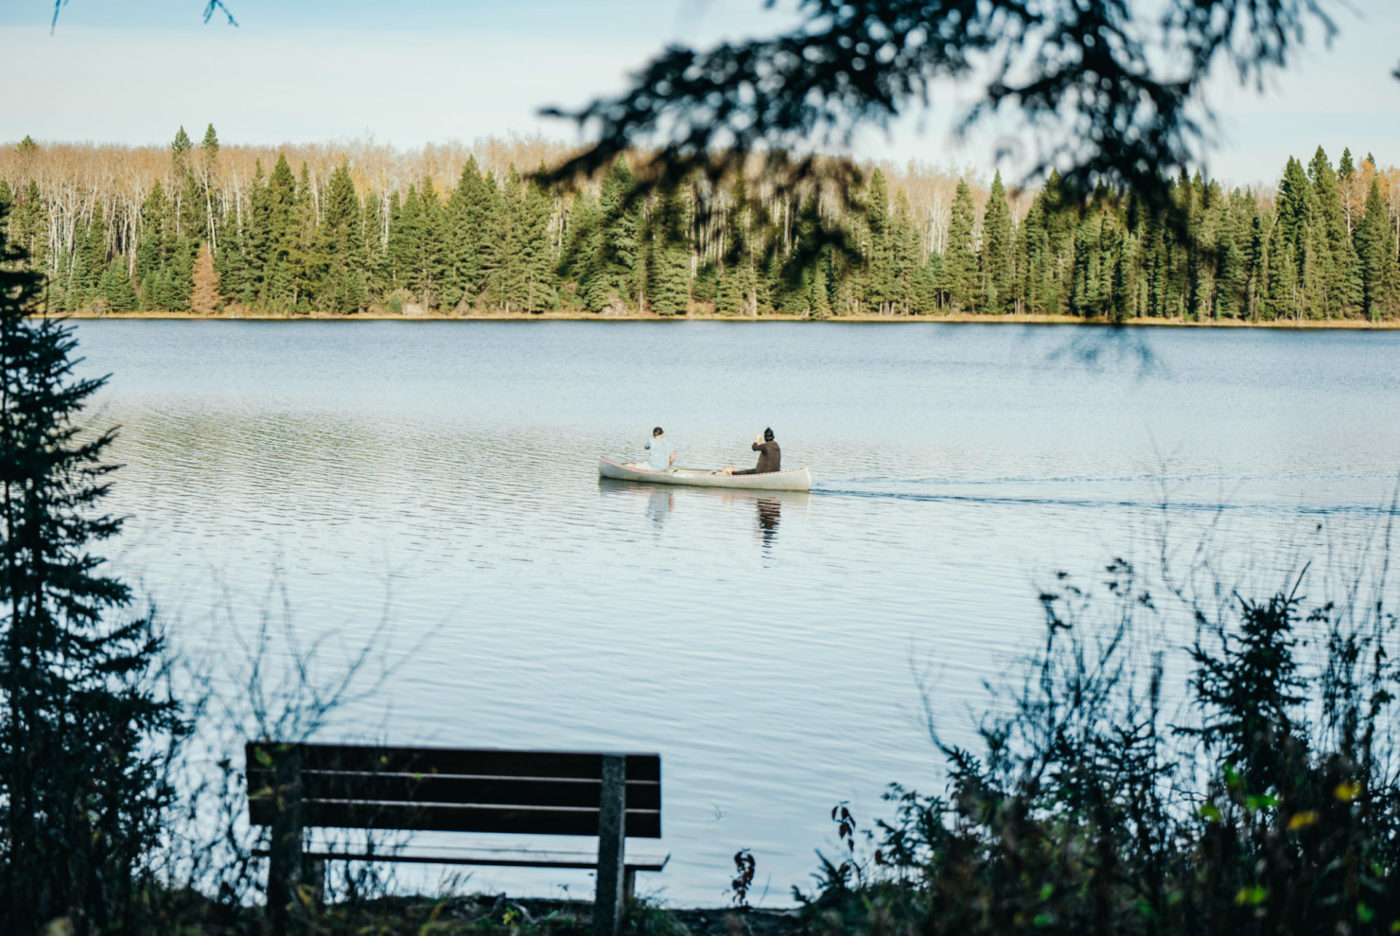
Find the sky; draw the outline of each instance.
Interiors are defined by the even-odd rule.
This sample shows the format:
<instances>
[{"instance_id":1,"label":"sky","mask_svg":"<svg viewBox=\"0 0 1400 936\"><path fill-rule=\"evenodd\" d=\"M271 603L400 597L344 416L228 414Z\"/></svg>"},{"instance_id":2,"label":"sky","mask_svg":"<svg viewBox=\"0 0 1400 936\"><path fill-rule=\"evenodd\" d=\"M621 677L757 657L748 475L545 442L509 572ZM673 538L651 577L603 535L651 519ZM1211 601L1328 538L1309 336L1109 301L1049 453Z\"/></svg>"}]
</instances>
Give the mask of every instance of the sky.
<instances>
[{"instance_id":1,"label":"sky","mask_svg":"<svg viewBox=\"0 0 1400 936\"><path fill-rule=\"evenodd\" d=\"M224 143L270 144L366 138L410 150L429 143L535 133L567 141L581 140L574 125L537 114L544 105L576 106L624 87L627 75L671 41L697 45L771 32L795 21L790 4L768 11L761 0L490 0L226 0L239 25L234 29L218 14L205 25L202 0L69 0L51 32L53 5L47 0L0 0L0 42L8 52L6 75L11 84L0 107L0 142L14 142L28 134L41 141L166 144L182 124L196 140L211 122ZM1400 3L1390 0L1339 1L1334 9L1339 32L1330 49L1315 35L1299 65L1271 79L1262 95L1223 75L1206 90L1219 119L1219 139L1206 151L1205 172L1230 184L1274 183L1290 154L1307 160L1319 144L1336 160L1348 145L1358 157L1370 150L1382 165L1400 163L1400 82L1389 75L1400 60ZM916 112L887 131L867 129L850 148L859 157L988 173L1005 131L988 129L960 141L953 132L967 88L940 87L931 110Z\"/></svg>"}]
</instances>

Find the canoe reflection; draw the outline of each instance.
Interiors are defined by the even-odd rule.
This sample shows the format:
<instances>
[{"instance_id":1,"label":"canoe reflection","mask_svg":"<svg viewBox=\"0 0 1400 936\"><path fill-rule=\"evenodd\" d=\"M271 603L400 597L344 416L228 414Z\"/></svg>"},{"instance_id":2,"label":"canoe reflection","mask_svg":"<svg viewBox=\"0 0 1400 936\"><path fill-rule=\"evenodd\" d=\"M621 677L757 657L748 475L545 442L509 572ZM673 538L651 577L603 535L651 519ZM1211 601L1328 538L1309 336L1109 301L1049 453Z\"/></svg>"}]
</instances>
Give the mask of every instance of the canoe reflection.
<instances>
[{"instance_id":1,"label":"canoe reflection","mask_svg":"<svg viewBox=\"0 0 1400 936\"><path fill-rule=\"evenodd\" d=\"M674 505L674 492L666 489L658 489L651 492L647 506L647 514L657 526L661 525Z\"/></svg>"},{"instance_id":2,"label":"canoe reflection","mask_svg":"<svg viewBox=\"0 0 1400 936\"><path fill-rule=\"evenodd\" d=\"M790 508L795 504L805 507L811 496L805 492L751 492L714 489L669 487L610 479L599 479L600 495L631 495L645 499L644 514L659 528L676 505L676 497L689 498L689 502L697 505L717 503L726 507L752 508L755 520L753 529L759 542L767 549L774 545L785 504Z\"/></svg>"},{"instance_id":3,"label":"canoe reflection","mask_svg":"<svg viewBox=\"0 0 1400 936\"><path fill-rule=\"evenodd\" d=\"M762 497L755 499L757 511L757 519L760 535L765 548L770 548L775 537L781 513L781 501L775 498Z\"/></svg>"}]
</instances>

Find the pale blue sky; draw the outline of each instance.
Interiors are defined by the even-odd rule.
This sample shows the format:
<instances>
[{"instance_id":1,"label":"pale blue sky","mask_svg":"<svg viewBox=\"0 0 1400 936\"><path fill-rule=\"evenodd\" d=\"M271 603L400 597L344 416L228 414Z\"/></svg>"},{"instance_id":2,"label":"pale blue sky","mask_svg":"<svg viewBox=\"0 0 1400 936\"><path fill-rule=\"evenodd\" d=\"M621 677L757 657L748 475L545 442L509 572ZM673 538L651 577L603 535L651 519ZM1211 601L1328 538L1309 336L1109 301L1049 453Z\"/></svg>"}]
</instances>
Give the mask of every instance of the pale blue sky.
<instances>
[{"instance_id":1,"label":"pale blue sky","mask_svg":"<svg viewBox=\"0 0 1400 936\"><path fill-rule=\"evenodd\" d=\"M536 0L384 3L380 0L228 0L241 26L201 22L202 0L71 0L50 36L51 4L41 0L2 0L0 26L11 86L0 114L0 138L132 143L167 142L181 123L194 132L213 122L225 142L272 143L371 136L400 147L520 132L576 140L572 125L538 118L537 109L546 104L573 105L622 87L626 74L671 40L698 43L770 30L790 19L791 11L764 11L761 0ZM1210 173L1233 183L1274 182L1289 154L1307 157L1321 143L1335 159L1346 145L1359 155L1372 150L1382 164L1400 163L1400 83L1388 75L1400 58L1400 4L1392 0L1358 0L1350 10L1338 4L1340 35L1330 51L1316 40L1299 67L1275 78L1261 97L1224 76L1209 89L1225 137L1207 156ZM873 129L855 142L855 154L900 162L915 159L938 166L986 168L998 137L990 129L962 143L951 138L959 89L943 89L930 112L913 115L888 135Z\"/></svg>"}]
</instances>

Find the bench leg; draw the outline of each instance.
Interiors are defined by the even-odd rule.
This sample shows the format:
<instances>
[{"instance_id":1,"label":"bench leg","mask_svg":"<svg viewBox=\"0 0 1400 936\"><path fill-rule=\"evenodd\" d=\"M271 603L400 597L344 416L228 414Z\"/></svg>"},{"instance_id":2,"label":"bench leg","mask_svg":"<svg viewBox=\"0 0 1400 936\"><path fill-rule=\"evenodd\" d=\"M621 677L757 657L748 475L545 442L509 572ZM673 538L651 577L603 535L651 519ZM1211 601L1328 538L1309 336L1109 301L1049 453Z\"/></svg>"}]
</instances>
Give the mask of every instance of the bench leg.
<instances>
[{"instance_id":1,"label":"bench leg","mask_svg":"<svg viewBox=\"0 0 1400 936\"><path fill-rule=\"evenodd\" d=\"M323 908L324 903L326 880L326 863L324 859L307 857L304 863L304 887L308 888L314 904L318 909Z\"/></svg>"},{"instance_id":2,"label":"bench leg","mask_svg":"<svg viewBox=\"0 0 1400 936\"><path fill-rule=\"evenodd\" d=\"M294 746L287 746L271 752L274 758L274 786L277 808L270 827L267 908L268 924L272 936L285 936L303 929L305 915L302 911L300 892L306 870L302 852L303 824L299 750Z\"/></svg>"},{"instance_id":3,"label":"bench leg","mask_svg":"<svg viewBox=\"0 0 1400 936\"><path fill-rule=\"evenodd\" d=\"M625 759L623 755L604 755L602 761L602 784L599 814L599 847L594 915L595 936L618 936L624 911L625 867Z\"/></svg>"}]
</instances>

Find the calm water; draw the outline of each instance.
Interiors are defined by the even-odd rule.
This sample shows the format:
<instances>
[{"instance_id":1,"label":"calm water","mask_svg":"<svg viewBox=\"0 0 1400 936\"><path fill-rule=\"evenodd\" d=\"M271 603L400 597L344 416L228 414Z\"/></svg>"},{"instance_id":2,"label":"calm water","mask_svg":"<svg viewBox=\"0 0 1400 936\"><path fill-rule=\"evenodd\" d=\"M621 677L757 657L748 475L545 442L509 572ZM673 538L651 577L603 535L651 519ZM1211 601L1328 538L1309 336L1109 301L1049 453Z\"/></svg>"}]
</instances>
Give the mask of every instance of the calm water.
<instances>
[{"instance_id":1,"label":"calm water","mask_svg":"<svg viewBox=\"0 0 1400 936\"><path fill-rule=\"evenodd\" d=\"M1400 333L1143 330L1124 333L1015 326L665 323L236 323L93 321L77 327L88 370L113 373L97 419L122 424L114 508L132 517L113 559L159 603L179 645L231 680L262 617L288 615L305 644L322 637L327 673L380 627L391 672L376 694L352 700L317 737L451 745L651 750L664 758L663 841L672 863L643 886L681 904L722 903L736 849L752 849L767 903L783 903L816 866L812 848L831 846L829 808L848 799L864 820L880 813L879 793L890 780L935 791L941 784L920 688L949 737L964 738L985 679L997 680L1040 635L1036 585L1061 568L1091 574L1114 556L1152 557L1164 522L1176 542L1199 540L1270 587L1300 559L1354 554L1379 533L1400 467ZM762 496L598 482L598 455L634 456L658 422L678 447L678 465L749 464L753 434L772 425L788 466L809 465L817 484L811 495ZM472 886L545 891L558 882L587 893L586 873L480 871Z\"/></svg>"}]
</instances>

